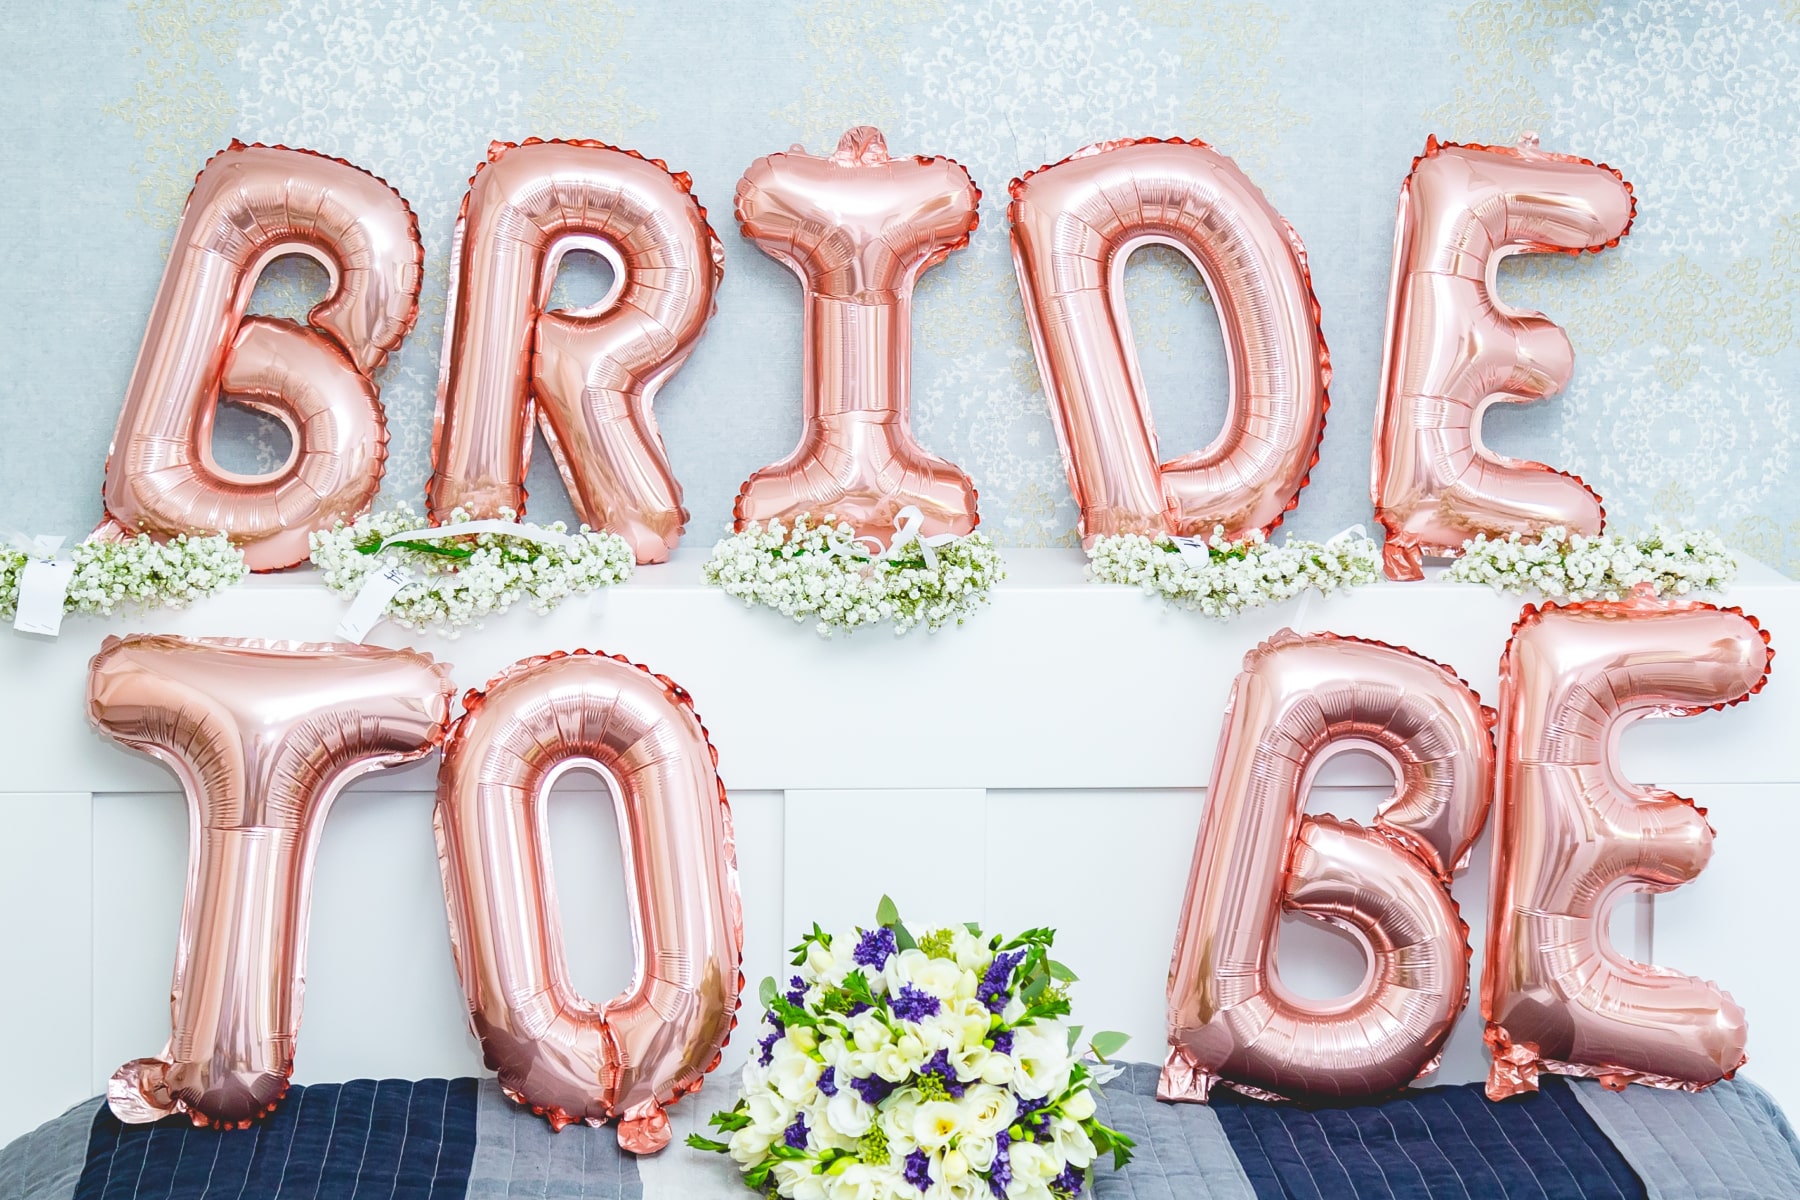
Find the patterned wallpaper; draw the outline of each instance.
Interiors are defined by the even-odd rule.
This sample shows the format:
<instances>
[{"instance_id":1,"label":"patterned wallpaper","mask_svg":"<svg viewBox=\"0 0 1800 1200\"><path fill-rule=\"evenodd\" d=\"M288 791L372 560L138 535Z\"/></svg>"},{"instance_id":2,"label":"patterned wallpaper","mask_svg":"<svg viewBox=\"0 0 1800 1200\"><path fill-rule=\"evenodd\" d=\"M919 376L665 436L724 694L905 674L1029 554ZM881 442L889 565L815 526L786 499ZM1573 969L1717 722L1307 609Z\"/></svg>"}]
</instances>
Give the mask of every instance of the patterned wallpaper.
<instances>
[{"instance_id":1,"label":"patterned wallpaper","mask_svg":"<svg viewBox=\"0 0 1800 1200\"><path fill-rule=\"evenodd\" d=\"M426 472L452 222L468 176L491 138L585 135L640 149L690 173L728 249L719 313L693 359L661 394L657 411L702 544L724 526L739 481L790 449L798 433L799 311L792 277L738 238L729 208L737 176L753 158L797 141L824 151L848 124L880 124L896 152L945 153L968 165L986 195L973 246L924 278L915 311L914 419L921 440L975 477L987 528L1010 545L1069 543L1074 516L1020 309L1003 219L1007 180L1093 140L1129 135L1200 135L1239 160L1306 240L1336 371L1323 459L1288 527L1317 536L1369 519L1368 468L1396 191L1427 134L1507 143L1530 127L1546 146L1620 166L1642 197L1633 236L1600 258L1513 260L1501 277L1510 304L1542 308L1572 333L1577 374L1566 394L1489 416L1489 443L1585 475L1625 526L1659 516L1719 527L1739 548L1791 572L1800 569L1800 516L1792 456L1800 360L1800 0L1306 4L1199 0L798 0L754 5L702 0L137 0L129 4L11 5L0 21L15 54L0 84L5 252L0 258L0 463L6 477L0 528L81 534L98 518L102 460L184 195L202 161L231 138L285 142L344 157L389 179L419 212L428 255L422 322L380 376L393 440L384 497L418 500ZM1181 258L1143 250L1126 278L1132 315L1165 456L1209 442L1224 411L1222 342L1203 287ZM285 436L233 409L221 420L219 457L229 465L268 468L285 455ZM287 259L265 277L257 308L297 317L322 291L322 271ZM569 514L542 446L533 463L533 517ZM573 263L557 286L569 301L593 300L604 287L604 266Z\"/></svg>"}]
</instances>

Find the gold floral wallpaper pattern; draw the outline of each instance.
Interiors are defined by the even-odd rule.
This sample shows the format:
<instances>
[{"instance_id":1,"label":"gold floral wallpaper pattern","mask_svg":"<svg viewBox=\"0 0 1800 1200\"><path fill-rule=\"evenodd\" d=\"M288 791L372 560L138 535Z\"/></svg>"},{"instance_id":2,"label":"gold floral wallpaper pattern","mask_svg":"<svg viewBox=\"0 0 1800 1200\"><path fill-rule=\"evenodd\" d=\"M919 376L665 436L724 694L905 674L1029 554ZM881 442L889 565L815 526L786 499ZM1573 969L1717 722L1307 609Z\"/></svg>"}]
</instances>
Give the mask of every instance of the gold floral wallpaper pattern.
<instances>
[{"instance_id":1,"label":"gold floral wallpaper pattern","mask_svg":"<svg viewBox=\"0 0 1800 1200\"><path fill-rule=\"evenodd\" d=\"M393 438L384 498L417 500L426 472L452 224L467 179L491 139L579 135L637 148L689 173L728 249L719 313L698 353L660 396L658 415L702 543L724 526L738 482L791 447L798 430L799 314L795 282L736 236L729 205L737 176L754 157L799 142L823 150L850 124L881 124L896 152L945 153L967 165L985 192L974 243L923 280L915 309L914 420L922 442L968 469L982 494L984 524L1005 544L1067 544L1074 515L1020 309L1004 228L1007 180L1097 139L1148 134L1202 137L1239 160L1306 240L1337 374L1322 461L1289 527L1318 536L1369 519L1368 466L1396 190L1427 135L1504 143L1533 128L1546 146L1618 165L1641 195L1639 224L1621 247L1598 257L1513 260L1501 277L1510 303L1542 309L1571 331L1577 374L1566 394L1490 417L1490 444L1585 475L1623 526L1658 516L1716 527L1743 550L1792 572L1800 566L1800 508L1792 481L1800 331L1800 4L1753 0L1322 5L1246 0L809 0L759 5L611 0L561 6L494 0L136 0L125 6L13 6L1 20L19 57L3 82L6 180L0 205L13 245L0 264L0 350L7 364L0 447L9 481L0 526L79 535L97 518L101 463L183 197L195 171L232 137L298 145L346 158L390 180L418 211L428 257L421 325L380 376ZM1142 250L1127 275L1129 307L1165 455L1210 441L1224 411L1222 341L1202 283L1178 255ZM259 418L228 408L220 420L220 459L264 470L285 456L285 437ZM325 286L315 266L286 259L264 277L256 307L298 317ZM533 516L569 513L547 454L533 460ZM571 259L557 288L573 303L604 288L604 267Z\"/></svg>"}]
</instances>

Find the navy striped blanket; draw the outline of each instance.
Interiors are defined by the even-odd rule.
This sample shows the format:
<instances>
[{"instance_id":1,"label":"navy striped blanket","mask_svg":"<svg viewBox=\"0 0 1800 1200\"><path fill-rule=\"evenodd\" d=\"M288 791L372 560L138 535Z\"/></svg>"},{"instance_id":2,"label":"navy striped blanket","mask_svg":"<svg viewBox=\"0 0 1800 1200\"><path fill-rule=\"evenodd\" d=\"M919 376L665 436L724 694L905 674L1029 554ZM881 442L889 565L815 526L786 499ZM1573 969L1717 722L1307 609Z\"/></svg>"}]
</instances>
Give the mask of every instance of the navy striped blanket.
<instances>
[{"instance_id":1,"label":"navy striped blanket","mask_svg":"<svg viewBox=\"0 0 1800 1200\"><path fill-rule=\"evenodd\" d=\"M1262 1104L1220 1092L1211 1106L1158 1104L1155 1067L1136 1064L1106 1088L1105 1120L1137 1138L1138 1156L1122 1173L1098 1173L1095 1194L1101 1200L1473 1200L1490 1197L1722 1198L1760 1200L1800 1196L1800 1146L1778 1106L1747 1080L1724 1083L1698 1096L1636 1087L1615 1095L1594 1084L1547 1076L1539 1094L1492 1105L1475 1085L1419 1089L1383 1103L1324 1110ZM503 1099L493 1081L462 1079L297 1085L275 1114L250 1131L219 1133L173 1118L152 1126L121 1126L98 1100L88 1101L0 1151L0 1200L523 1200L699 1200L747 1196L728 1161L680 1145L730 1086L721 1080L671 1113L677 1141L658 1156L639 1159L619 1151L612 1131L574 1126L560 1135Z\"/></svg>"}]
</instances>

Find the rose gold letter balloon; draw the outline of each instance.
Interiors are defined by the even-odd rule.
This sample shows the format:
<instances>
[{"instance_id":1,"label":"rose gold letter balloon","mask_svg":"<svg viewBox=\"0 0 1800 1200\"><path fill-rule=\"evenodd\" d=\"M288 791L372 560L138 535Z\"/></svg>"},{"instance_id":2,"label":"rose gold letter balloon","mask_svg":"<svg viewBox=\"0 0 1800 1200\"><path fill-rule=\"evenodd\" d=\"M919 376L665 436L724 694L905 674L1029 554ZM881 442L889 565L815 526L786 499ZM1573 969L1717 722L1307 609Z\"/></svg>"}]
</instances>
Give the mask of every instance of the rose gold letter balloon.
<instances>
[{"instance_id":1,"label":"rose gold letter balloon","mask_svg":"<svg viewBox=\"0 0 1800 1200\"><path fill-rule=\"evenodd\" d=\"M173 980L171 1038L161 1054L122 1065L107 1086L110 1109L123 1121L140 1124L185 1111L195 1123L244 1127L273 1108L287 1090L301 1011L313 858L328 811L343 786L359 775L422 757L443 738L452 688L446 668L417 652L356 645L280 643L142 635L107 639L90 666L89 715L108 736L163 761L180 777L190 807L189 870Z\"/></svg>"},{"instance_id":2,"label":"rose gold letter balloon","mask_svg":"<svg viewBox=\"0 0 1800 1200\"><path fill-rule=\"evenodd\" d=\"M1535 135L1526 134L1516 148L1448 144L1431 137L1401 191L1384 352L1381 410L1375 427L1372 494L1378 519L1386 529L1384 569L1393 580L1420 580L1424 555L1455 557L1475 534L1535 533L1553 525L1597 535L1605 523L1600 498L1579 479L1538 463L1499 458L1480 443L1480 416L1490 403L1520 403L1548 396L1568 384L1574 355L1566 333L1542 314L1509 310L1494 297L1497 266L1508 254L1605 250L1626 234L1636 211L1633 190L1617 171L1581 158L1538 152Z\"/></svg>"},{"instance_id":3,"label":"rose gold letter balloon","mask_svg":"<svg viewBox=\"0 0 1800 1200\"><path fill-rule=\"evenodd\" d=\"M1169 1053L1158 1094L1164 1100L1205 1101L1214 1082L1266 1099L1367 1097L1398 1089L1432 1069L1468 994L1468 933L1448 890L1451 873L1461 868L1486 819L1494 764L1491 711L1448 669L1401 648L1326 634L1300 636L1285 630L1250 653L1235 683L1207 797L1169 980ZM1339 927L1361 942L1371 961L1365 982L1348 996L1328 1001L1303 1000L1283 990L1270 965L1283 912L1293 912ZM1324 758L1348 746L1369 750L1391 763L1399 783L1371 829L1337 819L1303 815L1311 779Z\"/></svg>"},{"instance_id":4,"label":"rose gold letter balloon","mask_svg":"<svg viewBox=\"0 0 1800 1200\"><path fill-rule=\"evenodd\" d=\"M1666 892L1697 877L1710 857L1713 835L1702 810L1683 797L1625 781L1614 752L1623 726L1646 716L1686 716L1740 702L1763 687L1772 656L1766 634L1742 611L1697 603L1664 603L1639 593L1625 601L1526 608L1501 663L1501 783L1498 806L1482 1008L1493 1058L1486 1092L1493 1100L1536 1089L1540 1070L1597 1078L1614 1088L1633 1082L1698 1090L1729 1076L1745 1061L1746 1026L1743 1011L1714 984L1622 957L1607 937L1612 902L1626 892Z\"/></svg>"},{"instance_id":5,"label":"rose gold letter balloon","mask_svg":"<svg viewBox=\"0 0 1800 1200\"><path fill-rule=\"evenodd\" d=\"M525 510L534 398L544 433L581 522L625 537L641 563L665 561L688 519L652 410L653 396L689 357L713 313L723 253L685 174L670 174L663 162L593 141L528 141L518 145L494 142L472 180L458 222L451 271L451 302L433 437L433 468L426 499L434 522L461 508L480 518ZM545 310L559 265L569 250L590 250L610 261L613 289L600 303L583 310Z\"/></svg>"},{"instance_id":6,"label":"rose gold letter balloon","mask_svg":"<svg viewBox=\"0 0 1800 1200\"><path fill-rule=\"evenodd\" d=\"M594 1125L616 1117L620 1146L636 1154L660 1150L672 1136L664 1107L698 1088L717 1063L734 1022L741 986L742 923L730 813L704 728L680 687L624 660L580 652L524 660L492 681L486 694L471 692L445 747L435 819L454 951L474 1030L507 1095L547 1118L556 1130L578 1119ZM572 767L598 771L612 785L630 883L636 974L627 991L600 1006L576 994L568 980L547 841L547 799L555 780Z\"/></svg>"},{"instance_id":7,"label":"rose gold letter balloon","mask_svg":"<svg viewBox=\"0 0 1800 1200\"><path fill-rule=\"evenodd\" d=\"M383 181L347 163L307 151L234 142L205 165L187 202L126 395L106 465L102 536L225 533L238 545L252 570L271 570L307 560L309 533L363 514L380 485L388 432L372 374L409 332L416 318L422 256L415 218L404 200ZM284 422L295 446L287 464L269 476L247 477L223 470L212 457L212 425L221 396ZM308 317L311 327L245 313L262 270L271 260L290 253L313 257L329 272L330 294Z\"/></svg>"},{"instance_id":8,"label":"rose gold letter balloon","mask_svg":"<svg viewBox=\"0 0 1800 1200\"><path fill-rule=\"evenodd\" d=\"M1132 533L1211 536L1220 525L1231 539L1273 529L1294 505L1317 459L1327 411L1330 368L1303 244L1294 230L1232 161L1200 141L1141 139L1100 143L1011 182L1012 246L1026 313L1086 543L1101 535ZM1125 306L1123 278L1132 251L1149 243L1174 247L1199 269L1219 311L1231 386L1224 429L1210 447L1159 465L1157 441Z\"/></svg>"},{"instance_id":9,"label":"rose gold letter balloon","mask_svg":"<svg viewBox=\"0 0 1800 1200\"><path fill-rule=\"evenodd\" d=\"M968 534L978 522L976 488L958 467L920 448L910 429L911 312L914 284L923 273L966 245L977 223L980 191L962 166L945 157L890 158L880 130L862 126L847 131L831 157L814 157L799 147L756 160L737 185L736 213L745 237L797 274L804 292L803 425L800 444L785 460L755 472L739 491L734 510L737 526L806 514L833 514L866 536L892 537L900 510L911 505L922 511L921 534Z\"/></svg>"}]
</instances>

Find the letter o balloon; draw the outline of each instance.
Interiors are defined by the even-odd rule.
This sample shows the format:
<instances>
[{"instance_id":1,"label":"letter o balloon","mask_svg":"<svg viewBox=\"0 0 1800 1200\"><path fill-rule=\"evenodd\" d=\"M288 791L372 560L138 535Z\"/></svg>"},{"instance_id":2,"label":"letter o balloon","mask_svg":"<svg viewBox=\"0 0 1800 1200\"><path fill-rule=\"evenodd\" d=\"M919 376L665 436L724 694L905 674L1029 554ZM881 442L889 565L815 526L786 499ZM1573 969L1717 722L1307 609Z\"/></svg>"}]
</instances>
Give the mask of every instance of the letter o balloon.
<instances>
[{"instance_id":1,"label":"letter o balloon","mask_svg":"<svg viewBox=\"0 0 1800 1200\"><path fill-rule=\"evenodd\" d=\"M455 960L475 1033L506 1094L560 1128L579 1120L595 1126L616 1119L620 1147L637 1154L661 1150L672 1137L665 1107L696 1089L720 1060L741 996L742 919L730 812L711 744L687 694L672 682L626 660L580 651L523 660L469 696L446 741L434 818ZM578 766L596 770L612 785L628 873L637 970L625 992L601 1005L579 996L569 983L548 848L548 793L561 773Z\"/></svg>"}]
</instances>

